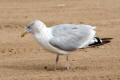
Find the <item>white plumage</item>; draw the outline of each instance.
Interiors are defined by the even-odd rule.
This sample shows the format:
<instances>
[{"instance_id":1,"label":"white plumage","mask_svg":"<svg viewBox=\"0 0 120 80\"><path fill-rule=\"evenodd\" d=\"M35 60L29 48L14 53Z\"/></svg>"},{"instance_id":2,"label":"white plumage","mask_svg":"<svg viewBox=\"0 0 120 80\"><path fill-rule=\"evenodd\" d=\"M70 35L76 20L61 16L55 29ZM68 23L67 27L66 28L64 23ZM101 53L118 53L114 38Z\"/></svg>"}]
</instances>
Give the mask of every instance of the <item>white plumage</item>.
<instances>
[{"instance_id":1,"label":"white plumage","mask_svg":"<svg viewBox=\"0 0 120 80\"><path fill-rule=\"evenodd\" d=\"M50 27L51 28L46 27L46 25L42 22L40 20L37 20L30 22L30 24L28 24L24 34L28 33L32 33L35 38L40 45L47 50L57 54L56 63L57 66L59 55L63 55L63 54L67 55L67 65L68 63L67 69L69 69L68 56L69 53L70 55L70 51L73 51L80 48L84 48L88 46L90 44L94 43L95 41L94 36L95 38L95 34L96 32L94 30L95 27L93 27L89 25L84 25L68 24L62 24ZM56 65L55 68L56 70Z\"/></svg>"}]
</instances>

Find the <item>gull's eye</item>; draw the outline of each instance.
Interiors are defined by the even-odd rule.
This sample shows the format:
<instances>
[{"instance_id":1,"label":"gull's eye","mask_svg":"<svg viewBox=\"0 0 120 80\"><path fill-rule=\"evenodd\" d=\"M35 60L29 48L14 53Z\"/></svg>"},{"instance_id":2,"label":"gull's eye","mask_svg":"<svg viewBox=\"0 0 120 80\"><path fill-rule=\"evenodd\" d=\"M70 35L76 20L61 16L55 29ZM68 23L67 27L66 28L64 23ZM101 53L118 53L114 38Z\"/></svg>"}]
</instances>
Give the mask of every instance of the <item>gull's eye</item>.
<instances>
[{"instance_id":1,"label":"gull's eye","mask_svg":"<svg viewBox=\"0 0 120 80\"><path fill-rule=\"evenodd\" d=\"M30 26L26 27L29 29L30 29Z\"/></svg>"}]
</instances>

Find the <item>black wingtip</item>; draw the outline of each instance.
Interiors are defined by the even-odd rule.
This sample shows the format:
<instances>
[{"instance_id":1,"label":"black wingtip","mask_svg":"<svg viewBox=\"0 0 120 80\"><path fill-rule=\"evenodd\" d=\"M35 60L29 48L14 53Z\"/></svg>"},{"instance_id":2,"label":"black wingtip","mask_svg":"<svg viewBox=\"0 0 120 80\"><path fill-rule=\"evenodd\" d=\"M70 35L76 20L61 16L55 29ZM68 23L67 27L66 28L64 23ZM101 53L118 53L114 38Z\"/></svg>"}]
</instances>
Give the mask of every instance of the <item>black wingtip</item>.
<instances>
[{"instance_id":1,"label":"black wingtip","mask_svg":"<svg viewBox=\"0 0 120 80\"><path fill-rule=\"evenodd\" d=\"M100 38L96 37L94 37L94 41L91 45L90 43L89 46L97 46L102 44L102 40Z\"/></svg>"},{"instance_id":2,"label":"black wingtip","mask_svg":"<svg viewBox=\"0 0 120 80\"><path fill-rule=\"evenodd\" d=\"M101 38L102 42L102 45L109 43L110 43L113 38Z\"/></svg>"},{"instance_id":3,"label":"black wingtip","mask_svg":"<svg viewBox=\"0 0 120 80\"><path fill-rule=\"evenodd\" d=\"M101 38L101 39L97 37L95 37L97 40L97 42L93 44L90 45L88 45L93 47L103 45L109 43L110 43L113 38Z\"/></svg>"}]
</instances>

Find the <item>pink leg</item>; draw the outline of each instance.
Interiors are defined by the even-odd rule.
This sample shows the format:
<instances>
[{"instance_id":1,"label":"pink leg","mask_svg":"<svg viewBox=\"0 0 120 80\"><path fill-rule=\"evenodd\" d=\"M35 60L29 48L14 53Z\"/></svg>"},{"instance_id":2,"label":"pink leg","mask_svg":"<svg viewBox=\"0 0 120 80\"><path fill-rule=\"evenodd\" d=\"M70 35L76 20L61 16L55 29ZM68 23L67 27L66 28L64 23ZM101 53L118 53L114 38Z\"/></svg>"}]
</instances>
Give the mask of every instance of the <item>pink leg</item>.
<instances>
[{"instance_id":1,"label":"pink leg","mask_svg":"<svg viewBox=\"0 0 120 80\"><path fill-rule=\"evenodd\" d=\"M56 59L55 70L56 70L58 64L59 58L59 54L57 54Z\"/></svg>"},{"instance_id":2,"label":"pink leg","mask_svg":"<svg viewBox=\"0 0 120 80\"><path fill-rule=\"evenodd\" d=\"M69 61L68 55L66 56L67 66L67 70L71 69L70 68Z\"/></svg>"}]
</instances>

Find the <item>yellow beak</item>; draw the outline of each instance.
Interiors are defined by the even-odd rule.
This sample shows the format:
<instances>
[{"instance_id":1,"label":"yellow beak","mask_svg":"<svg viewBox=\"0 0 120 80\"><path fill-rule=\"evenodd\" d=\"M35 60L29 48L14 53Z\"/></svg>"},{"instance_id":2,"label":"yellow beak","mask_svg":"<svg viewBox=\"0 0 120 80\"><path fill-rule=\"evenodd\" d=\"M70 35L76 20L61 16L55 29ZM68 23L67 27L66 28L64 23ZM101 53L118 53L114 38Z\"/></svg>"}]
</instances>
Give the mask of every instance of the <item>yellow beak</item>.
<instances>
[{"instance_id":1,"label":"yellow beak","mask_svg":"<svg viewBox=\"0 0 120 80\"><path fill-rule=\"evenodd\" d=\"M21 34L21 37L23 37L28 33L26 32L25 32Z\"/></svg>"}]
</instances>

